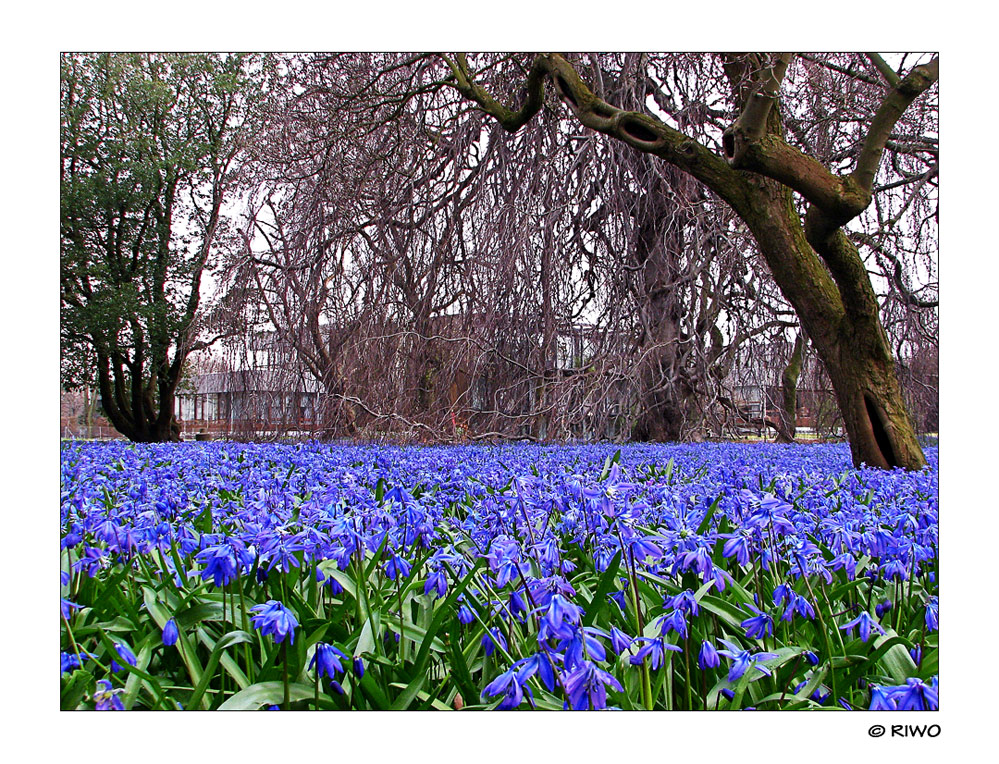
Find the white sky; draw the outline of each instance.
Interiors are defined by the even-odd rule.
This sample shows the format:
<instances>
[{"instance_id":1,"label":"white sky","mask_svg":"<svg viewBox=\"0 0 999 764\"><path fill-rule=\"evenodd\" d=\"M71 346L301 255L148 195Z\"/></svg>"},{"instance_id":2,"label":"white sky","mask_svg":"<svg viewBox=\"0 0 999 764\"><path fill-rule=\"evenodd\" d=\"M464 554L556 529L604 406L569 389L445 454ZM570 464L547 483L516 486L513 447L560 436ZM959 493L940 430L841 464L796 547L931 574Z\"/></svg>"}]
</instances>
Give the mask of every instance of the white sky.
<instances>
[{"instance_id":1,"label":"white sky","mask_svg":"<svg viewBox=\"0 0 999 764\"><path fill-rule=\"evenodd\" d=\"M988 178L996 103L983 79L992 72L993 28L982 12L915 1L904 7L854 0L781 9L771 15L741 3L643 5L617 17L580 4L564 14L558 5L517 0L491 5L401 3L355 4L243 2L236 4L175 1L168 10L121 1L69 5L13 4L5 13L3 146L6 273L3 288L6 423L7 481L4 620L0 648L6 667L3 707L9 730L7 746L16 758L28 746L38 761L130 752L151 764L193 755L199 760L286 761L309 753L358 761L440 762L442 750L490 764L518 755L530 760L615 762L715 756L720 742L730 750L725 757L749 764L794 756L821 763L869 757L932 761L947 753L973 761L990 748L991 704L980 702L993 693L991 642L996 610L980 598L992 589L987 568L975 528L992 524L996 489L984 476L995 474L988 388L994 364L988 338L999 275L991 233L995 216ZM270 714L264 731L257 717L196 714L166 718L158 714L127 717L57 713L55 598L58 519L58 314L57 55L60 50L259 50L568 49L694 50L741 49L943 49L941 219L942 537L942 711L933 715L877 714L878 723L937 723L944 731L936 740L872 740L865 734L875 714L693 714L647 717L634 713L600 715L361 715L312 718L299 714Z\"/></svg>"}]
</instances>

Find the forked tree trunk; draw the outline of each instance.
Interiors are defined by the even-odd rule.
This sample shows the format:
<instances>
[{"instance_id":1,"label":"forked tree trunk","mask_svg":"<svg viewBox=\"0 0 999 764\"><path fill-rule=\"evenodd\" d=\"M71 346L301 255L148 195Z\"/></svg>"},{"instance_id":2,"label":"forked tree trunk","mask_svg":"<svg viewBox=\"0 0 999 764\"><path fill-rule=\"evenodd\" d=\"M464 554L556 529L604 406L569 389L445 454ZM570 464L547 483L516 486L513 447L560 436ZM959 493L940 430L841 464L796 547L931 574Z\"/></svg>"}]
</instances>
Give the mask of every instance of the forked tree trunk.
<instances>
[{"instance_id":1,"label":"forked tree trunk","mask_svg":"<svg viewBox=\"0 0 999 764\"><path fill-rule=\"evenodd\" d=\"M761 251L784 295L793 304L803 329L826 368L834 388L850 444L854 464L882 468L921 469L926 463L898 382L888 341L880 322L878 301L856 250L839 252L839 260L833 250L848 245L840 231L824 239L807 235L791 203L790 191L768 180L758 179L752 185L751 200L740 212L754 234ZM844 263L835 282L815 254L821 248L831 261ZM850 279L849 268L857 272Z\"/></svg>"}]
</instances>

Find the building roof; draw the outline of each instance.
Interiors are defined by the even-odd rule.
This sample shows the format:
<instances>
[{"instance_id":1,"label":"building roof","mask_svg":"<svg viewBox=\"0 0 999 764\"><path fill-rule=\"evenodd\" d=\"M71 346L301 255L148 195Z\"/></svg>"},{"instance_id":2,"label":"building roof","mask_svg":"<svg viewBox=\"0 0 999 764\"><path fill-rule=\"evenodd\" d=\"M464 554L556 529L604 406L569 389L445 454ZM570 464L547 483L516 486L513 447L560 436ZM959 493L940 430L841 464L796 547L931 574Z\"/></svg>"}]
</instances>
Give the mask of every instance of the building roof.
<instances>
[{"instance_id":1,"label":"building roof","mask_svg":"<svg viewBox=\"0 0 999 764\"><path fill-rule=\"evenodd\" d=\"M317 380L302 373L280 368L250 369L238 371L216 372L194 375L192 380L195 394L231 393L238 392L285 392L318 393L322 390ZM178 396L191 395L190 391L178 392Z\"/></svg>"}]
</instances>

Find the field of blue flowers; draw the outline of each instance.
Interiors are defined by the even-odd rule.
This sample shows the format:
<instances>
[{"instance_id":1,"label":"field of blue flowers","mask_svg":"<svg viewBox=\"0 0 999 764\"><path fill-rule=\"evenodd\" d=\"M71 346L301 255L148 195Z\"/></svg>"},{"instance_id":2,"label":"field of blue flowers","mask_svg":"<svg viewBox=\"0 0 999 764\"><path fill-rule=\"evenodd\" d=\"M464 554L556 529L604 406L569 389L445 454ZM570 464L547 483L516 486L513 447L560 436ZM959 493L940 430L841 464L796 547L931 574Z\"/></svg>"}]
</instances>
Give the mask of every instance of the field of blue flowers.
<instances>
[{"instance_id":1,"label":"field of blue flowers","mask_svg":"<svg viewBox=\"0 0 999 764\"><path fill-rule=\"evenodd\" d=\"M61 702L63 709L762 709L936 709L938 705L937 448L927 449L930 467L918 473L855 470L846 445L779 446L751 444L589 446L409 447L210 443L150 445L65 442L61 449Z\"/></svg>"}]
</instances>

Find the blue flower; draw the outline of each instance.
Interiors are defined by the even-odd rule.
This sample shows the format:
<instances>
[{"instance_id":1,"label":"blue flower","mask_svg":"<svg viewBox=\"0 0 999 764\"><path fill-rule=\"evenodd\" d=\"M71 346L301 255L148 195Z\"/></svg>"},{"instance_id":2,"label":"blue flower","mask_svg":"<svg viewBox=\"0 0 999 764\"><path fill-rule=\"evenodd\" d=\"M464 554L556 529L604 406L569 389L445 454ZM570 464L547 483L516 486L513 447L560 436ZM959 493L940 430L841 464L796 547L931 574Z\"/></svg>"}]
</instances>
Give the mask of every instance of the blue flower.
<instances>
[{"instance_id":1,"label":"blue flower","mask_svg":"<svg viewBox=\"0 0 999 764\"><path fill-rule=\"evenodd\" d=\"M756 615L742 621L740 625L745 629L747 638L754 639L759 639L773 634L773 620L770 615L760 610L752 604L746 604Z\"/></svg>"},{"instance_id":2,"label":"blue flower","mask_svg":"<svg viewBox=\"0 0 999 764\"><path fill-rule=\"evenodd\" d=\"M523 684L524 680L516 664L503 673L487 685L482 694L484 698L500 694L504 696L498 707L499 710L506 710L516 708L522 703L525 689L529 697L533 697L530 688Z\"/></svg>"},{"instance_id":3,"label":"blue flower","mask_svg":"<svg viewBox=\"0 0 999 764\"><path fill-rule=\"evenodd\" d=\"M614 653L619 655L630 647L633 642L632 638L618 629L618 628L612 625L610 632L611 646Z\"/></svg>"},{"instance_id":4,"label":"blue flower","mask_svg":"<svg viewBox=\"0 0 999 764\"><path fill-rule=\"evenodd\" d=\"M935 686L924 683L921 679L911 677L906 680L906 685L892 689L892 696L896 701L898 710L937 710L939 706L938 693Z\"/></svg>"},{"instance_id":5,"label":"blue flower","mask_svg":"<svg viewBox=\"0 0 999 764\"><path fill-rule=\"evenodd\" d=\"M881 634L885 633L883 628L872 618L868 612L864 611L856 618L840 627L840 630L846 630L848 636L852 637L853 628L858 628L860 636L863 642L867 642L870 636L872 629Z\"/></svg>"},{"instance_id":6,"label":"blue flower","mask_svg":"<svg viewBox=\"0 0 999 764\"><path fill-rule=\"evenodd\" d=\"M674 630L682 639L686 637L688 632L688 628L685 611L675 608L665 615L660 617L657 623L659 627L661 636L665 636Z\"/></svg>"},{"instance_id":7,"label":"blue flower","mask_svg":"<svg viewBox=\"0 0 999 764\"><path fill-rule=\"evenodd\" d=\"M411 571L411 564L403 558L398 556L393 555L385 566L385 572L387 577L393 580L400 578L407 578Z\"/></svg>"},{"instance_id":8,"label":"blue flower","mask_svg":"<svg viewBox=\"0 0 999 764\"><path fill-rule=\"evenodd\" d=\"M436 598L441 598L445 596L447 591L447 577L445 572L441 567L431 573L427 578L424 587L424 593L428 594L433 590L436 594Z\"/></svg>"},{"instance_id":9,"label":"blue flower","mask_svg":"<svg viewBox=\"0 0 999 764\"><path fill-rule=\"evenodd\" d=\"M205 580L211 578L216 587L223 587L235 579L238 571L236 557L231 547L227 544L220 544L205 549L196 555L196 560L204 564L206 569L201 573L201 578Z\"/></svg>"},{"instance_id":10,"label":"blue flower","mask_svg":"<svg viewBox=\"0 0 999 764\"><path fill-rule=\"evenodd\" d=\"M162 633L162 643L166 646L173 646L178 640L179 636L179 632L175 619L171 618L165 623Z\"/></svg>"},{"instance_id":11,"label":"blue flower","mask_svg":"<svg viewBox=\"0 0 999 764\"><path fill-rule=\"evenodd\" d=\"M629 658L629 662L633 665L638 665L642 663L647 655L650 657L650 666L653 670L657 670L661 666L664 661L666 651L682 652L682 648L676 645L666 642L664 636L654 638L644 637L639 637L635 639L635 643L645 642L645 645L638 650L634 655Z\"/></svg>"},{"instance_id":12,"label":"blue flower","mask_svg":"<svg viewBox=\"0 0 999 764\"><path fill-rule=\"evenodd\" d=\"M460 623L467 625L471 623L475 620L475 615L464 600L459 600L460 602L457 616Z\"/></svg>"},{"instance_id":13,"label":"blue flower","mask_svg":"<svg viewBox=\"0 0 999 764\"><path fill-rule=\"evenodd\" d=\"M137 659L131 649L126 644L119 642L115 642L114 647L118 656L125 663L134 667L137 663ZM117 663L112 657L111 664L111 671L116 672L122 669L122 666Z\"/></svg>"},{"instance_id":14,"label":"blue flower","mask_svg":"<svg viewBox=\"0 0 999 764\"><path fill-rule=\"evenodd\" d=\"M76 653L61 652L61 673L68 673L82 667L82 662L91 657L87 652L81 652L78 657Z\"/></svg>"},{"instance_id":15,"label":"blue flower","mask_svg":"<svg viewBox=\"0 0 999 764\"><path fill-rule=\"evenodd\" d=\"M96 710L124 710L124 704L118 696L121 691L120 689L112 689L111 681L105 680L99 680L93 698L96 703Z\"/></svg>"},{"instance_id":16,"label":"blue flower","mask_svg":"<svg viewBox=\"0 0 999 764\"><path fill-rule=\"evenodd\" d=\"M728 675L728 682L734 682L743 676L748 668L755 662L775 657L775 653L764 653L750 654L748 650L743 650L737 645L724 639L719 640L729 649L718 651L719 655L729 658L732 662ZM770 675L770 671L766 666L753 666L763 674Z\"/></svg>"},{"instance_id":17,"label":"blue flower","mask_svg":"<svg viewBox=\"0 0 999 764\"><path fill-rule=\"evenodd\" d=\"M748 538L742 533L736 533L732 534L721 534L719 536L727 539L723 546L723 556L726 558L735 557L739 565L746 566L749 561L750 551Z\"/></svg>"},{"instance_id":18,"label":"blue flower","mask_svg":"<svg viewBox=\"0 0 999 764\"><path fill-rule=\"evenodd\" d=\"M781 620L787 622L791 621L795 613L809 619L814 619L816 615L813 607L805 598L796 593L791 593L788 598L788 604L782 615Z\"/></svg>"},{"instance_id":19,"label":"blue flower","mask_svg":"<svg viewBox=\"0 0 999 764\"><path fill-rule=\"evenodd\" d=\"M928 631L937 631L939 627L938 620L939 616L938 609L938 597L932 595L926 603L925 616L925 624Z\"/></svg>"},{"instance_id":20,"label":"blue flower","mask_svg":"<svg viewBox=\"0 0 999 764\"><path fill-rule=\"evenodd\" d=\"M257 613L252 619L255 628L259 629L263 635L271 635L276 643L280 643L289 636L289 642L294 643L294 632L299 624L293 614L279 601L271 600L264 604L257 605L251 608L251 612Z\"/></svg>"},{"instance_id":21,"label":"blue flower","mask_svg":"<svg viewBox=\"0 0 999 764\"><path fill-rule=\"evenodd\" d=\"M573 632L571 625L579 623L583 613L582 609L557 592L551 596L545 615L541 618L538 639L542 641L552 636L563 639L571 637Z\"/></svg>"},{"instance_id":22,"label":"blue flower","mask_svg":"<svg viewBox=\"0 0 999 764\"><path fill-rule=\"evenodd\" d=\"M553 691L555 687L555 679L554 666L548 654L544 652L539 652L516 663L515 666L519 666L518 680L523 684L536 673L549 691Z\"/></svg>"},{"instance_id":23,"label":"blue flower","mask_svg":"<svg viewBox=\"0 0 999 764\"><path fill-rule=\"evenodd\" d=\"M65 598L61 598L61 614L64 619L68 620L72 614L72 610L83 607Z\"/></svg>"},{"instance_id":24,"label":"blue flower","mask_svg":"<svg viewBox=\"0 0 999 764\"><path fill-rule=\"evenodd\" d=\"M572 630L571 636L563 639L559 642L558 651L564 654L564 661L567 668L573 667L584 659L584 641L586 650L585 655L594 660L603 661L606 657L605 648L597 638L598 635L609 638L607 634L593 627L566 627Z\"/></svg>"},{"instance_id":25,"label":"blue flower","mask_svg":"<svg viewBox=\"0 0 999 764\"><path fill-rule=\"evenodd\" d=\"M315 668L317 673L317 679L325 675L330 680L330 684L338 693L343 694L343 688L336 679L341 674L345 672L344 667L340 660L347 660L347 656L334 645L320 642L316 646L314 654L309 664L310 669Z\"/></svg>"},{"instance_id":26,"label":"blue flower","mask_svg":"<svg viewBox=\"0 0 999 764\"><path fill-rule=\"evenodd\" d=\"M481 639L481 643L485 650L486 655L491 655L498 647L505 651L508 646L505 638L501 630L497 627L493 627L487 631Z\"/></svg>"},{"instance_id":27,"label":"blue flower","mask_svg":"<svg viewBox=\"0 0 999 764\"><path fill-rule=\"evenodd\" d=\"M565 680L565 686L569 696L569 701L573 710L578 710L590 708L597 709L606 708L606 687L609 686L620 692L624 690L616 678L608 672L598 667L590 661L583 661L576 668Z\"/></svg>"},{"instance_id":28,"label":"blue flower","mask_svg":"<svg viewBox=\"0 0 999 764\"><path fill-rule=\"evenodd\" d=\"M718 667L720 664L720 657L714 646L709 641L704 640L698 655L698 665L701 670Z\"/></svg>"},{"instance_id":29,"label":"blue flower","mask_svg":"<svg viewBox=\"0 0 999 764\"><path fill-rule=\"evenodd\" d=\"M664 605L664 608L669 607L686 612L692 615L698 615L700 609L694 591L686 590L669 599Z\"/></svg>"}]
</instances>

